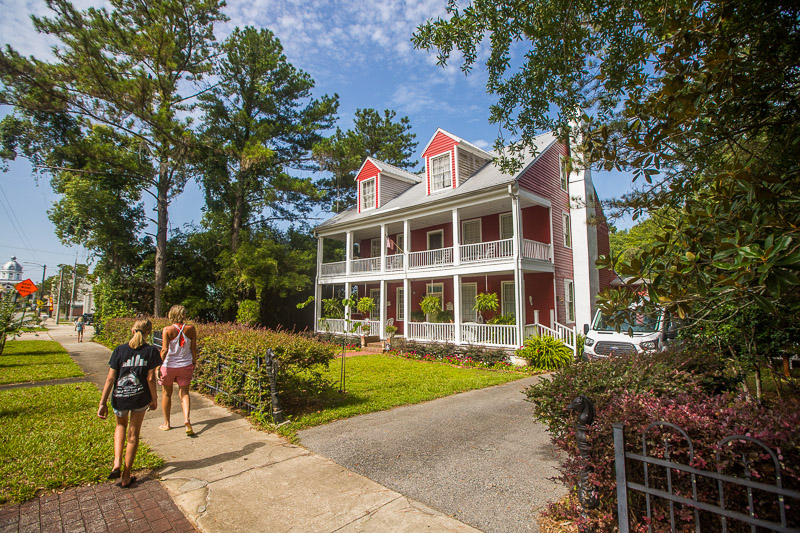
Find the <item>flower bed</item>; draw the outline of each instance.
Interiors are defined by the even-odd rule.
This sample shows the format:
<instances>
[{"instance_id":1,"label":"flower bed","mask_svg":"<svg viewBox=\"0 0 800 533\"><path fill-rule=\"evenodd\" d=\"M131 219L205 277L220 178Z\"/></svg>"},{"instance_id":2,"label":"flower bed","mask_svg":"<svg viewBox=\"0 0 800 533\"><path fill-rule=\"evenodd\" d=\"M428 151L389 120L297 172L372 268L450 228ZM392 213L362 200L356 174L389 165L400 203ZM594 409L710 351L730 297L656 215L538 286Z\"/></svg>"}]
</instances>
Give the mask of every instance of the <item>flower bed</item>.
<instances>
[{"instance_id":1,"label":"flower bed","mask_svg":"<svg viewBox=\"0 0 800 533\"><path fill-rule=\"evenodd\" d=\"M443 363L461 367L490 369L502 371L525 372L533 372L533 369L516 366L509 362L507 355L504 350L470 346L466 347L457 347L453 345L436 343L426 344L401 340L398 347L386 353L413 360Z\"/></svg>"}]
</instances>

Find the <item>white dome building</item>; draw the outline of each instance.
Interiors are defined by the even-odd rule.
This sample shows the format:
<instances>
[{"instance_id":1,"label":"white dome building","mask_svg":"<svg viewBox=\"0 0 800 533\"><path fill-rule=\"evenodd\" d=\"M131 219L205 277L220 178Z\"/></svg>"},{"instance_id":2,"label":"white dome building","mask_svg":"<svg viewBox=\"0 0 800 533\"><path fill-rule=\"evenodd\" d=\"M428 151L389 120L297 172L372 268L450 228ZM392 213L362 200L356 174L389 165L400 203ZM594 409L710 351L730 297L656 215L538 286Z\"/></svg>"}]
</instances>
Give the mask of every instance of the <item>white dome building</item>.
<instances>
[{"instance_id":1,"label":"white dome building","mask_svg":"<svg viewBox=\"0 0 800 533\"><path fill-rule=\"evenodd\" d=\"M16 256L12 256L10 261L4 264L0 270L0 286L2 290L13 289L16 284L23 280L22 273L23 275L23 268L16 260Z\"/></svg>"}]
</instances>

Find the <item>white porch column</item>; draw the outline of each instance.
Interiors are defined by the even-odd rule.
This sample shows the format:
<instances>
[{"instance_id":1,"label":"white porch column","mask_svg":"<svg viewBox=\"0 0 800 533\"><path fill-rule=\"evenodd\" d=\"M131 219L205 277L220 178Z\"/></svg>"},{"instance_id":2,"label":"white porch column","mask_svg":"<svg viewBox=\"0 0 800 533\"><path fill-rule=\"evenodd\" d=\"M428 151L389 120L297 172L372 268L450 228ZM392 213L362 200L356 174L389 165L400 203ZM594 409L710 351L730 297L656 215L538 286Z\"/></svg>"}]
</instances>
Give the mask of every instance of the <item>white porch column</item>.
<instances>
[{"instance_id":1,"label":"white porch column","mask_svg":"<svg viewBox=\"0 0 800 533\"><path fill-rule=\"evenodd\" d=\"M346 248L345 252L346 268L346 275L349 276L351 275L351 267L353 246L352 233L351 231L347 231L346 236ZM349 292L347 292L347 297L349 297Z\"/></svg>"},{"instance_id":2,"label":"white porch column","mask_svg":"<svg viewBox=\"0 0 800 533\"><path fill-rule=\"evenodd\" d=\"M410 231L410 227L409 220L405 218L404 222L404 226L403 230L404 238L403 240L405 249L403 250L404 254L404 270L407 270L409 266L409 252L411 249Z\"/></svg>"},{"instance_id":3,"label":"white porch column","mask_svg":"<svg viewBox=\"0 0 800 533\"><path fill-rule=\"evenodd\" d=\"M350 315L351 310L350 306L345 306L344 311L345 326L347 329L347 322L350 318L351 314ZM349 281L345 283L345 299L349 299L352 289L351 284ZM345 332L348 333L350 332Z\"/></svg>"},{"instance_id":4,"label":"white porch column","mask_svg":"<svg viewBox=\"0 0 800 533\"><path fill-rule=\"evenodd\" d=\"M323 263L323 237L319 236L317 238L318 241L317 246L317 277L319 278L321 275L321 266Z\"/></svg>"},{"instance_id":5,"label":"white porch column","mask_svg":"<svg viewBox=\"0 0 800 533\"><path fill-rule=\"evenodd\" d=\"M408 279L404 277L403 282L403 307L404 325L403 334L406 339L408 339L410 328L411 317L410 316L410 308L411 296L410 289L410 283Z\"/></svg>"},{"instance_id":6,"label":"white porch column","mask_svg":"<svg viewBox=\"0 0 800 533\"><path fill-rule=\"evenodd\" d=\"M386 225L381 223L380 229L380 233L381 247L380 245L381 253L381 259L380 272L386 272L386 260L387 240Z\"/></svg>"},{"instance_id":7,"label":"white porch column","mask_svg":"<svg viewBox=\"0 0 800 533\"><path fill-rule=\"evenodd\" d=\"M453 297L454 313L455 337L454 341L456 345L461 344L461 330L460 328L462 320L461 311L461 275L457 274L453 276Z\"/></svg>"},{"instance_id":8,"label":"white porch column","mask_svg":"<svg viewBox=\"0 0 800 533\"><path fill-rule=\"evenodd\" d=\"M460 263L460 226L458 218L458 209L454 208L452 211L453 242L453 257L454 265L458 266Z\"/></svg>"},{"instance_id":9,"label":"white porch column","mask_svg":"<svg viewBox=\"0 0 800 533\"><path fill-rule=\"evenodd\" d=\"M318 278L315 283L314 306L314 331L318 331L320 328L320 322L322 318L322 286L320 283Z\"/></svg>"},{"instance_id":10,"label":"white porch column","mask_svg":"<svg viewBox=\"0 0 800 533\"><path fill-rule=\"evenodd\" d=\"M514 258L518 261L520 257L522 239L521 222L521 214L519 202L519 197L518 193L511 193L512 213L512 222L514 235L513 236L513 252Z\"/></svg>"},{"instance_id":11,"label":"white porch column","mask_svg":"<svg viewBox=\"0 0 800 533\"><path fill-rule=\"evenodd\" d=\"M523 276L517 263L514 270L515 306L516 330L516 336L517 344L520 346L523 338L525 324L523 294L521 290L524 281Z\"/></svg>"},{"instance_id":12,"label":"white porch column","mask_svg":"<svg viewBox=\"0 0 800 533\"><path fill-rule=\"evenodd\" d=\"M524 315L524 278L521 269L522 219L518 191L511 185L512 217L514 236L513 241L514 271L515 307L516 329L516 340L518 345L521 345L524 333L525 318Z\"/></svg>"},{"instance_id":13,"label":"white porch column","mask_svg":"<svg viewBox=\"0 0 800 533\"><path fill-rule=\"evenodd\" d=\"M379 338L382 340L386 338L386 332L385 334L386 324L386 320L387 284L386 280L381 280L380 285L380 304L380 314L379 312L380 327Z\"/></svg>"}]
</instances>

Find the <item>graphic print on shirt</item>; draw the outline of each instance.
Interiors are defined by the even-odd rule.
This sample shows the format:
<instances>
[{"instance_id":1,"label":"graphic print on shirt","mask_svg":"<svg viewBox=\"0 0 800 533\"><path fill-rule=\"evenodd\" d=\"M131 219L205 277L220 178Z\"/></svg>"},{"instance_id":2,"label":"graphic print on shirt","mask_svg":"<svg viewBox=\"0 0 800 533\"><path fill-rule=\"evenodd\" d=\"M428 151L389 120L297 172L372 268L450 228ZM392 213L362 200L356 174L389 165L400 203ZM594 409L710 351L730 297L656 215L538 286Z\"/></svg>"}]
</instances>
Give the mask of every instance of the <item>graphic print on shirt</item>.
<instances>
[{"instance_id":1,"label":"graphic print on shirt","mask_svg":"<svg viewBox=\"0 0 800 533\"><path fill-rule=\"evenodd\" d=\"M145 386L137 377L135 373L131 371L133 367L147 367L147 362L142 358L140 354L136 354L135 356L123 362L121 369L121 374L116 383L113 394L115 398L123 399L124 398L131 398L143 393L145 390Z\"/></svg>"}]
</instances>

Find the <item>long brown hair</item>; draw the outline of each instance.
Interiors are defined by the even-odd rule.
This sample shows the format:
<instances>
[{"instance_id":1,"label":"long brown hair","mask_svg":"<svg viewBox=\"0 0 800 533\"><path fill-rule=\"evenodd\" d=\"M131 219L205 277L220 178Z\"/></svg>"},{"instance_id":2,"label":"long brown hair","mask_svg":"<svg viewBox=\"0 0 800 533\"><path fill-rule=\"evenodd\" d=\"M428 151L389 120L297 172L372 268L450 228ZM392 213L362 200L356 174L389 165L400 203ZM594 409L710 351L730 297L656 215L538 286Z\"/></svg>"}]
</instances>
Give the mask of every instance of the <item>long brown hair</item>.
<instances>
[{"instance_id":1,"label":"long brown hair","mask_svg":"<svg viewBox=\"0 0 800 533\"><path fill-rule=\"evenodd\" d=\"M146 343L146 338L152 333L152 324L149 318L141 316L136 319L133 325L133 335L128 344L133 349L137 349Z\"/></svg>"}]
</instances>

